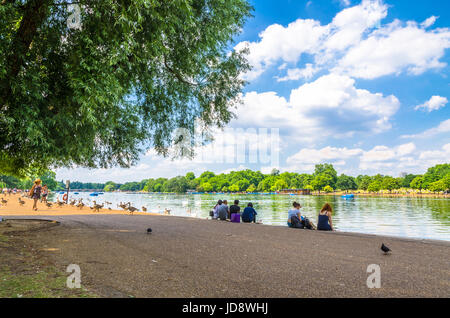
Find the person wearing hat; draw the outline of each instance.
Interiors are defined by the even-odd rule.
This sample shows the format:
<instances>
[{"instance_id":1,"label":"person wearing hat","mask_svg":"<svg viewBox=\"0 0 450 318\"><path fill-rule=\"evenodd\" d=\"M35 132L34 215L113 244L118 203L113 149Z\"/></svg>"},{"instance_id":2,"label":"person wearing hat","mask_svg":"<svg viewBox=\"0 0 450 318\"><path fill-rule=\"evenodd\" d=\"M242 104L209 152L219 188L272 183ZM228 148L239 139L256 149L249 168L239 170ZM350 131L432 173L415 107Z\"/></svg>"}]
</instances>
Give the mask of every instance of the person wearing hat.
<instances>
[{"instance_id":1,"label":"person wearing hat","mask_svg":"<svg viewBox=\"0 0 450 318\"><path fill-rule=\"evenodd\" d=\"M33 210L37 211L37 202L40 198L42 186L41 185L41 181L39 178L34 181L34 184L29 193L29 195L34 201L33 206Z\"/></svg>"}]
</instances>

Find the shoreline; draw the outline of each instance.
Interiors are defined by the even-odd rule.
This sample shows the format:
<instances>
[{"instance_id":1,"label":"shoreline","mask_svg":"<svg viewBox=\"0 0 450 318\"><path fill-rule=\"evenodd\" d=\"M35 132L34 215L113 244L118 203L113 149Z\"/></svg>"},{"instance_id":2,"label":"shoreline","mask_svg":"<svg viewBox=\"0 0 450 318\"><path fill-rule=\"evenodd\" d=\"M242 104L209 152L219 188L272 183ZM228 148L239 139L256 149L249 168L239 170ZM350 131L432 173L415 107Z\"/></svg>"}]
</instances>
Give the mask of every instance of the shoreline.
<instances>
[{"instance_id":1,"label":"shoreline","mask_svg":"<svg viewBox=\"0 0 450 318\"><path fill-rule=\"evenodd\" d=\"M94 216L103 215L127 215L132 216L136 215L143 216L167 216L191 220L192 219L214 221L210 217L202 218L197 218L186 216L165 215L160 213L144 212L137 212L131 213L127 211L114 209L102 209L98 212L95 212L86 206L81 210L74 206L69 205L65 205L61 207L55 207L49 208L45 207L43 203L38 202L38 211L33 211L32 206L33 200L28 198L23 198L19 195L5 196L8 201L7 205L1 205L0 210L0 217L7 219L11 219L11 217L49 217L72 216L83 216L90 215ZM421 242L425 241L450 243L450 240L443 240L428 238L410 237L358 232L336 231L331 232L319 231L325 233L351 236L366 237L376 237L390 239L408 240ZM283 228L288 228L287 226L274 224L251 224L254 225ZM20 206L17 199L22 198L25 202L24 206ZM230 223L228 220L226 223Z\"/></svg>"},{"instance_id":2,"label":"shoreline","mask_svg":"<svg viewBox=\"0 0 450 318\"><path fill-rule=\"evenodd\" d=\"M0 216L50 216L73 215L105 215L109 214L111 215L120 214L131 215L128 211L104 208L99 210L99 212L95 212L87 205L80 209L75 206L65 204L59 208L55 203L51 208L46 207L44 203L38 202L37 206L38 208L37 212L32 210L33 200L22 196L18 194L12 194L10 195L4 195L3 198L9 203L0 205ZM160 215L160 214L149 212L134 212L132 215ZM25 203L22 207L19 203L18 198L22 199Z\"/></svg>"},{"instance_id":3,"label":"shoreline","mask_svg":"<svg viewBox=\"0 0 450 318\"><path fill-rule=\"evenodd\" d=\"M260 224L250 223L247 224L242 222L240 223L232 223L233 225L243 224L251 226L265 227L283 229L291 231L314 232L318 232L327 235L337 235L341 236L365 238L370 239L370 238L377 239L394 240L413 243L425 243L445 246L450 247L450 241L446 240L442 240L425 238L419 238L399 236L367 233L359 232L335 231L324 231L301 229L295 229L280 225L274 225L259 223ZM130 215L129 213L107 213L95 214L91 213L77 214L68 213L66 214L16 214L2 215L7 216L4 220L35 220L56 222L60 221L53 220L52 217L77 216L94 216L98 215L105 216ZM163 215L161 214L140 212L132 215L147 216L157 216L174 218L179 219L183 219L187 221L193 220L208 221L216 221L208 218L207 219L184 216ZM228 221L218 221L220 223L230 223L232 222ZM37 217L48 217L44 219L36 218ZM19 218L8 218L15 216Z\"/></svg>"}]
</instances>

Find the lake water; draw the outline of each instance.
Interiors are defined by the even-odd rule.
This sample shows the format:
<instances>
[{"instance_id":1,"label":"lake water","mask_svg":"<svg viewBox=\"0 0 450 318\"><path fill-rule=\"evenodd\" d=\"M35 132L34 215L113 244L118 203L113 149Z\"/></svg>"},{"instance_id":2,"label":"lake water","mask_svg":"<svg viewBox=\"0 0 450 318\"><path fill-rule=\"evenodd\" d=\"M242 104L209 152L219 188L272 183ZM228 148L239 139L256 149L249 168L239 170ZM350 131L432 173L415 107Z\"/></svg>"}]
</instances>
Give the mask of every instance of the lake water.
<instances>
[{"instance_id":1,"label":"lake water","mask_svg":"<svg viewBox=\"0 0 450 318\"><path fill-rule=\"evenodd\" d=\"M379 197L356 197L348 201L338 196L257 195L189 194L180 195L124 193L106 193L93 198L90 194L81 192L77 195L71 193L69 199L84 198L84 202L90 204L94 200L101 204L105 201L111 202L110 208L117 209L118 202L130 202L141 211L142 205L146 207L148 212L162 213L166 207L171 210L171 215L204 218L208 216L218 199L227 199L229 203L236 199L240 199L240 207L246 207L248 202L252 202L258 214L257 220L265 224L286 226L287 212L291 207L293 201L298 201L303 207L301 213L317 223L317 216L321 206L328 201L333 207L333 223L337 231L353 232L401 237L434 239L450 241L450 198L413 198L401 197L397 198ZM49 200L56 200L57 196L61 199L62 195L54 195Z\"/></svg>"}]
</instances>

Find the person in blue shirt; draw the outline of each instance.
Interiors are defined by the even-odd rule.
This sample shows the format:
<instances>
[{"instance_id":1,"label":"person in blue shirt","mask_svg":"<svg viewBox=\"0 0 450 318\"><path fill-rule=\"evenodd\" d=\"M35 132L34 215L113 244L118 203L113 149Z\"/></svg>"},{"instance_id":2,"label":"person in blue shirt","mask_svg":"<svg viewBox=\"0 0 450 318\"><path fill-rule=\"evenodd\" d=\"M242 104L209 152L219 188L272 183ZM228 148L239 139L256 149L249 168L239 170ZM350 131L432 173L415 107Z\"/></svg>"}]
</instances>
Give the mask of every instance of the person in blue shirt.
<instances>
[{"instance_id":1,"label":"person in blue shirt","mask_svg":"<svg viewBox=\"0 0 450 318\"><path fill-rule=\"evenodd\" d=\"M289 210L288 212L288 216L287 225L292 228L298 227L299 228L303 228L302 224L300 222L304 219L301 215L301 214L300 210L301 206L299 203L295 202L293 202L293 209Z\"/></svg>"},{"instance_id":2,"label":"person in blue shirt","mask_svg":"<svg viewBox=\"0 0 450 318\"><path fill-rule=\"evenodd\" d=\"M248 205L244 210L241 216L242 218L242 222L249 223L253 222L256 223L256 217L257 213L253 207L253 205L252 203L248 203Z\"/></svg>"}]
</instances>

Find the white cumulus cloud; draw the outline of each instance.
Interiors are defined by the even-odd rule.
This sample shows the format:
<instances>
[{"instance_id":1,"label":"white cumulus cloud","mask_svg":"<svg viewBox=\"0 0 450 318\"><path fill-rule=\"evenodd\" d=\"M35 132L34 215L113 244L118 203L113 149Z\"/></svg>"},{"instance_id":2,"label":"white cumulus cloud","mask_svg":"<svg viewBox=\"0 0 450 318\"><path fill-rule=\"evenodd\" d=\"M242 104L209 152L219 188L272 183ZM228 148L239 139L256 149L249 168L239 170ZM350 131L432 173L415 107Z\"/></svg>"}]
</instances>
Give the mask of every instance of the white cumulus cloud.
<instances>
[{"instance_id":1,"label":"white cumulus cloud","mask_svg":"<svg viewBox=\"0 0 450 318\"><path fill-rule=\"evenodd\" d=\"M245 127L249 125L259 127L280 128L280 136L288 137L292 140L308 142L331 136L338 138L352 136L356 133L377 133L385 131L391 128L390 120L400 107L400 101L393 95L385 96L380 93L373 93L367 90L355 88L355 81L349 77L331 74L321 77L313 82L302 85L298 88L291 91L289 101L273 92L258 93L250 92L243 96L243 105L237 109L237 119L231 123L234 127L239 126Z\"/></svg>"},{"instance_id":2,"label":"white cumulus cloud","mask_svg":"<svg viewBox=\"0 0 450 318\"><path fill-rule=\"evenodd\" d=\"M436 96L432 96L430 100L427 101L423 104L419 105L415 107L415 110L418 110L422 108L428 111L429 112L436 110L438 110L443 107L448 103L448 99L446 97Z\"/></svg>"},{"instance_id":3,"label":"white cumulus cloud","mask_svg":"<svg viewBox=\"0 0 450 318\"><path fill-rule=\"evenodd\" d=\"M311 19L299 19L285 26L277 24L271 25L259 34L259 41L238 43L235 48L240 49L248 46L250 53L248 58L253 69L243 76L248 80L255 80L269 68L279 63L283 66L278 70L284 70L289 63L288 73L279 80L292 80L307 78L314 74L300 72L310 69L328 68L335 72L357 78L372 79L388 75L406 72L415 75L421 74L430 69L440 69L447 65L441 61L446 49L450 48L450 29L446 28L429 29L438 17L432 16L420 24L414 21L403 22L398 20L386 25L381 24L382 20L388 16L388 6L380 0L363 0L360 4L346 8L339 12L328 25L322 25L319 21ZM302 61L302 56L312 57L316 64L304 67L296 67L298 63Z\"/></svg>"},{"instance_id":4,"label":"white cumulus cloud","mask_svg":"<svg viewBox=\"0 0 450 318\"><path fill-rule=\"evenodd\" d=\"M431 128L421 133L412 135L404 135L400 137L402 138L429 138L440 134L449 133L450 131L450 119L449 119L442 122L436 127Z\"/></svg>"}]
</instances>

